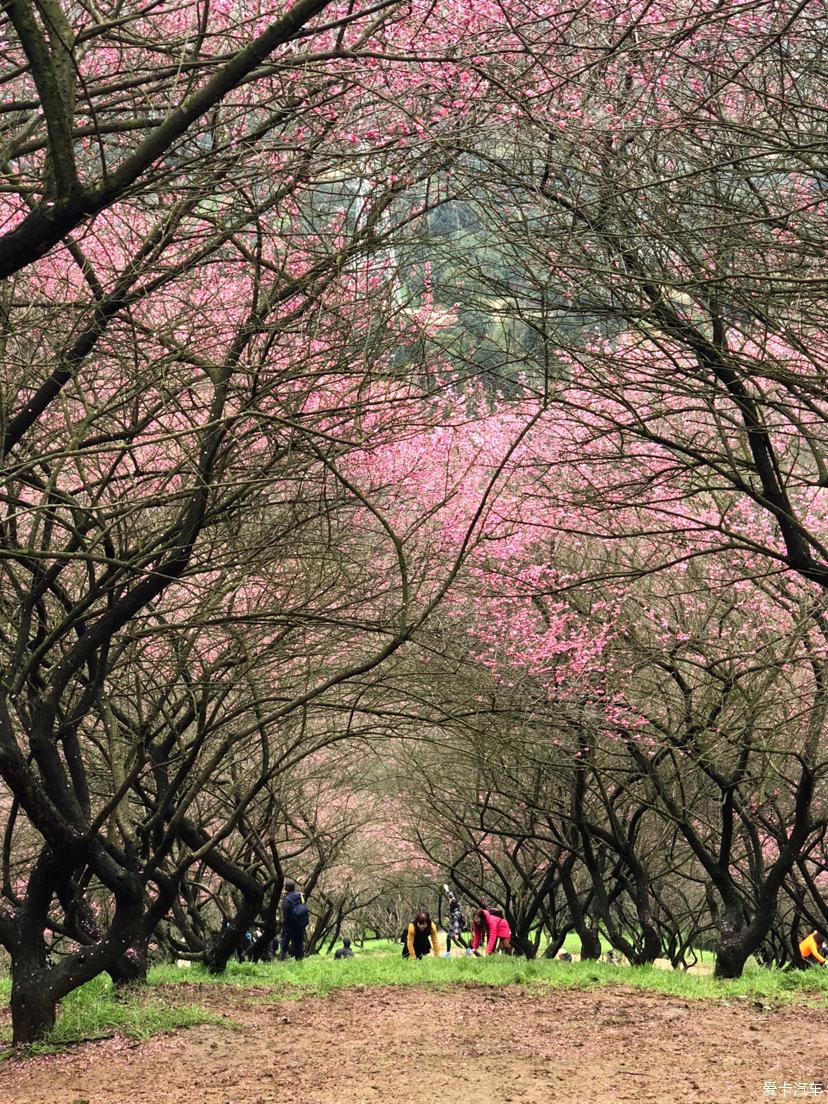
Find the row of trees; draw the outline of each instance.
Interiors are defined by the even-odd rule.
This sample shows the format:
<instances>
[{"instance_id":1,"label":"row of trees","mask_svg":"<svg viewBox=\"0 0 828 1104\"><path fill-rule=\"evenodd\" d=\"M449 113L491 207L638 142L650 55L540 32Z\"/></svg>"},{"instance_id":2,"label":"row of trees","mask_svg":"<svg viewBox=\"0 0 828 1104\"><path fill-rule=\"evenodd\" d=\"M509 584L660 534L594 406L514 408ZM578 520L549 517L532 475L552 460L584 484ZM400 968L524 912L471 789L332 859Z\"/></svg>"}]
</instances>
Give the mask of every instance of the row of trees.
<instances>
[{"instance_id":1,"label":"row of trees","mask_svg":"<svg viewBox=\"0 0 828 1104\"><path fill-rule=\"evenodd\" d=\"M502 703L483 733L472 736L439 784L428 781L420 831L426 849L476 895L498 894L527 947L537 938L537 918L565 899L564 920L545 923L555 941L567 923L581 932L588 952L596 927L635 962L666 951L676 958L695 938L716 947L718 974L737 975L750 952L779 962L791 958L801 926L824 923L826 575L824 253L819 227L825 216L818 71L824 57L824 13L818 5L761 4L750 11L700 3L583 6L576 35L525 27L517 78L502 82L513 123L497 145L468 144L469 204L485 233L467 248L478 262L463 269L464 299L499 319L508 393L534 394L545 415L518 463L520 487L502 511L513 532L476 565L473 615L457 616L493 683L474 692Z\"/></svg>"},{"instance_id":2,"label":"row of trees","mask_svg":"<svg viewBox=\"0 0 828 1104\"><path fill-rule=\"evenodd\" d=\"M825 775L825 422L823 37L822 4L761 0L749 7L697 0L521 5L300 0L274 21L265 8L12 0L4 9L0 287L2 514L0 525L0 777L5 785L0 941L12 959L14 1040L25 1043L51 1027L60 998L103 970L122 980L140 973L150 938L222 968L251 925L271 941L286 864L298 865L317 900L317 945L406 871L383 868L383 817L415 826L426 857L474 899L493 893L493 861L522 946L533 949L542 923L557 941L571 924L589 947L597 925L634 960L666 948L678 962L697 936L716 944L720 974L737 974L750 952L782 958L787 926L818 918ZM379 824L364 807L368 783L384 796ZM393 763L407 763L403 786L387 794Z\"/></svg>"},{"instance_id":3,"label":"row of trees","mask_svg":"<svg viewBox=\"0 0 828 1104\"><path fill-rule=\"evenodd\" d=\"M218 969L256 917L272 937L283 866L301 827L305 771L345 740L364 739L354 679L379 666L408 640L447 588L480 524L473 511L448 558L421 564L424 524L437 524L457 474L447 468L440 498L401 497L410 516L400 531L385 511L388 478L370 455L396 438L398 422L427 431L442 415L417 383L395 378L392 351L420 331L394 287L391 249L414 215L405 189L432 173L442 155L405 140L403 121L422 93L405 56L413 14L392 3L354 7L302 0L276 18L230 6L61 5L23 1L4 9L6 78L14 91L3 110L7 183L2 194L4 516L0 770L8 789L0 938L11 956L14 1041L26 1041L49 1029L62 996L103 970L128 975L162 920L177 915L181 938L194 950L203 942L202 897L229 894L236 904L228 927L202 949ZM327 842L324 829L305 825L310 887ZM393 77L372 62L395 49L402 55ZM349 121L357 116L378 134L366 148ZM63 954L49 955L53 931L66 937Z\"/></svg>"},{"instance_id":4,"label":"row of trees","mask_svg":"<svg viewBox=\"0 0 828 1104\"><path fill-rule=\"evenodd\" d=\"M692 613L682 609L681 591L657 596L651 578L631 589L592 665L580 664L586 642L568 638L581 655L558 654L530 670L531 655L492 667L470 662L461 645L455 672L431 701L433 743L402 758L403 777L417 779L409 832L437 868L470 902L498 902L510 920L519 947L527 954L555 953L570 930L578 933L585 957L598 953L598 936L634 963L668 956L676 964L692 962L693 949L715 950L718 976L739 976L749 955L781 965L795 960L803 930L824 926L825 809L824 748L803 746L824 709L824 657L805 617L754 639L756 618L729 593L710 591L695 568L683 585L692 584ZM578 611L600 635L605 613ZM705 595L707 610L698 610L697 594Z\"/></svg>"}]
</instances>

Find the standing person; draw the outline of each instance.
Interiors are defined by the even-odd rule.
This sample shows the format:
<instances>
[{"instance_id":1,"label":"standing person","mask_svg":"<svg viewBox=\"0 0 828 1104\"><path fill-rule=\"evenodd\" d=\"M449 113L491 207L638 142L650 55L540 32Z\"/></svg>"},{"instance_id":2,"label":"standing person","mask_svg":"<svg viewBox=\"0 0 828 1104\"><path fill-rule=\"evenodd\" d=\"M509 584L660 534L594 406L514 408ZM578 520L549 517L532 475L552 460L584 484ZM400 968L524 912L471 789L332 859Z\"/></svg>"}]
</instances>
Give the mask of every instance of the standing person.
<instances>
[{"instance_id":1,"label":"standing person","mask_svg":"<svg viewBox=\"0 0 828 1104\"><path fill-rule=\"evenodd\" d=\"M449 915L446 927L446 957L450 956L452 941L465 948L466 944L462 936L463 919L460 905L447 883L443 887L448 897Z\"/></svg>"},{"instance_id":2,"label":"standing person","mask_svg":"<svg viewBox=\"0 0 828 1104\"><path fill-rule=\"evenodd\" d=\"M304 934L309 922L309 913L302 894L292 880L286 880L284 888L285 894L282 904L282 929L280 945L280 960L284 961L290 953L298 961L304 958Z\"/></svg>"},{"instance_id":3,"label":"standing person","mask_svg":"<svg viewBox=\"0 0 828 1104\"><path fill-rule=\"evenodd\" d=\"M403 946L402 957L421 959L428 954L430 948L435 957L439 955L439 945L436 925L431 920L430 913L426 910L420 910L408 925L403 938Z\"/></svg>"},{"instance_id":4,"label":"standing person","mask_svg":"<svg viewBox=\"0 0 828 1104\"><path fill-rule=\"evenodd\" d=\"M806 965L824 965L826 961L825 954L827 949L824 938L817 930L814 930L799 943L799 952L802 959Z\"/></svg>"},{"instance_id":5,"label":"standing person","mask_svg":"<svg viewBox=\"0 0 828 1104\"><path fill-rule=\"evenodd\" d=\"M472 940L471 949L474 954L482 942L486 941L486 954L492 954L497 948L509 955L513 955L514 951L511 941L511 933L508 921L504 918L484 909L478 909L473 913L472 922Z\"/></svg>"}]
</instances>

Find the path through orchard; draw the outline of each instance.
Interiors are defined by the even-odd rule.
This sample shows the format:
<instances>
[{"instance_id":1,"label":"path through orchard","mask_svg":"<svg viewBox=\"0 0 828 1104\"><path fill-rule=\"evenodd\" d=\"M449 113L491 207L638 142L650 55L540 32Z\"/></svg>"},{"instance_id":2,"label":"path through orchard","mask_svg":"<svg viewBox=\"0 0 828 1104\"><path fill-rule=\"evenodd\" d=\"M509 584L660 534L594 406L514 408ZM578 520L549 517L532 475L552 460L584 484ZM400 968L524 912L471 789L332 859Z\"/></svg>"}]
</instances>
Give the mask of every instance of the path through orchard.
<instances>
[{"instance_id":1,"label":"path through orchard","mask_svg":"<svg viewBox=\"0 0 828 1104\"><path fill-rule=\"evenodd\" d=\"M327 996L274 1001L271 991L191 985L187 997L236 1022L236 1028L204 1025L142 1044L116 1039L86 1045L69 1054L0 1066L0 1098L6 1104L258 1104L303 1100L323 1104L411 1104L422 1101L485 1104L610 1104L639 1101L649 1104L755 1104L771 1099L818 1097L814 1083L828 1084L828 1027L824 1013L801 1005L770 1011L747 999L721 1003L692 1002L628 988L583 992L516 987L340 989ZM180 1000L181 988L168 992Z\"/></svg>"}]
</instances>

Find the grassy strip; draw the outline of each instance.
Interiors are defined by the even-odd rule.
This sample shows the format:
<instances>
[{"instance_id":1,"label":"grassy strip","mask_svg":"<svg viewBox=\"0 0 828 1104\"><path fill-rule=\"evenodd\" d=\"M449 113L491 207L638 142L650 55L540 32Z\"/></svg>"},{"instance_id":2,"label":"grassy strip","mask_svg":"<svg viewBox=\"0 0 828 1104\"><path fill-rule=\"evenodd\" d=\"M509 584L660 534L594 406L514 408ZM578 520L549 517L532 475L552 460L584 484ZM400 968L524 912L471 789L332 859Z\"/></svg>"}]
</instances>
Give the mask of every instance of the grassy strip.
<instances>
[{"instance_id":1,"label":"grassy strip","mask_svg":"<svg viewBox=\"0 0 828 1104\"><path fill-rule=\"evenodd\" d=\"M61 1002L58 1020L52 1032L42 1040L23 1049L22 1053L31 1056L58 1052L73 1044L119 1035L138 1040L144 1040L158 1034L201 1023L228 1024L227 1020L184 1000L172 1004L167 994L153 993L151 988L136 988L117 998L111 981L106 977L99 977L69 995ZM0 1046L0 1060L21 1056L22 1051ZM0 1042L11 1043L11 1027L10 1023L0 1027ZM10 986L3 984L0 988L0 997L10 992Z\"/></svg>"},{"instance_id":2,"label":"grassy strip","mask_svg":"<svg viewBox=\"0 0 828 1104\"><path fill-rule=\"evenodd\" d=\"M152 983L170 985L186 983L217 984L273 989L275 996L295 996L304 993L324 994L341 987L354 987L471 984L544 986L553 989L591 989L622 985L682 998L705 1000L743 999L773 1003L802 1000L828 1007L828 970L784 971L755 967L736 980L723 981L680 971L665 971L650 967L629 967L587 962L530 961L498 955L491 958L426 959L420 962L405 961L396 956L360 955L341 962L318 956L299 962L260 964L232 963L223 975L215 976L198 966L187 969L170 966L154 968L149 976Z\"/></svg>"},{"instance_id":3,"label":"grassy strip","mask_svg":"<svg viewBox=\"0 0 828 1104\"><path fill-rule=\"evenodd\" d=\"M26 1050L31 1055L57 1052L79 1041L119 1034L138 1040L203 1022L228 1025L229 1021L187 1001L188 985L230 985L243 989L268 990L268 999L283 1000L308 995L320 996L342 987L486 985L523 985L541 990L595 990L603 987L624 986L684 999L701 1000L749 1000L767 1007L795 1001L828 1008L828 970L786 971L753 967L742 978L728 981L649 967L626 967L588 962L529 961L505 956L404 961L398 956L396 943L341 961L319 955L301 962L259 964L231 963L223 975L212 975L201 967L162 966L150 970L149 987L136 989L119 1000L108 978L99 977L63 1000L55 1029L46 1039ZM9 998L10 983L0 980L0 1000ZM11 1027L0 1028L0 1041L10 1041ZM181 1000L172 1001L169 994L180 987ZM11 1050L0 1051L0 1060L11 1056ZM166 993L152 992L155 986L165 986Z\"/></svg>"}]
</instances>

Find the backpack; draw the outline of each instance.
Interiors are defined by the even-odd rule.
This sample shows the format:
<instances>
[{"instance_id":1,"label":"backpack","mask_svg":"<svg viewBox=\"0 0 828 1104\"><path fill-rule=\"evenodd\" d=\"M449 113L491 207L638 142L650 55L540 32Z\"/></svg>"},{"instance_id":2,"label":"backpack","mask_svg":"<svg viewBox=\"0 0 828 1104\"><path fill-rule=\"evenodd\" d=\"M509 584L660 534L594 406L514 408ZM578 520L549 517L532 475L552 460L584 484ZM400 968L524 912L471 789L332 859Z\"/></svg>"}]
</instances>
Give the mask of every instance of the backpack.
<instances>
[{"instance_id":1,"label":"backpack","mask_svg":"<svg viewBox=\"0 0 828 1104\"><path fill-rule=\"evenodd\" d=\"M309 911L306 905L301 901L295 904L290 914L290 925L299 929L304 929L308 926L310 917Z\"/></svg>"}]
</instances>

